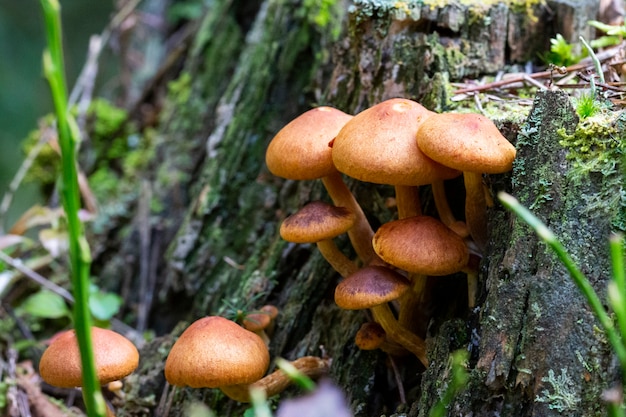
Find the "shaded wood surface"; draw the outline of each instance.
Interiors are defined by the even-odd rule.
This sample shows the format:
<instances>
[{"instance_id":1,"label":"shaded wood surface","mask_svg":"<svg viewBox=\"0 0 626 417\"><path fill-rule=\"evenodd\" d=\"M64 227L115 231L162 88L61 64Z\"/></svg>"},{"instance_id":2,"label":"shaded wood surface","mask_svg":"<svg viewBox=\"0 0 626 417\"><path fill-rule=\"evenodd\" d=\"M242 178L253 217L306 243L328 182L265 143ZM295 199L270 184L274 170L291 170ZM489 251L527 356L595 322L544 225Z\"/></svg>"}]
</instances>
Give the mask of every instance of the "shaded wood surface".
<instances>
[{"instance_id":1,"label":"shaded wood surface","mask_svg":"<svg viewBox=\"0 0 626 417\"><path fill-rule=\"evenodd\" d=\"M246 407L226 400L213 390L180 390L164 392L163 359L185 324L206 314L228 314L226 302L243 310L273 302L281 311L270 347L272 357L294 358L324 352L333 359L330 377L344 392L355 416L389 415L399 410L410 416L424 416L438 398L449 376L448 352L461 348L471 349L471 385L456 398L449 415L495 416L601 415L600 391L615 379L607 344L595 330L593 318L561 267L529 231L497 207L491 211L490 242L482 264L480 307L467 312L463 277L452 277L435 285L434 317L429 328L430 368L424 373L416 359L408 357L396 361L409 404L400 405L394 374L384 353L359 351L353 344L354 333L367 318L367 313L340 311L331 297L339 278L311 246L287 244L276 233L281 220L306 202L326 197L320 183L286 181L273 177L264 166L264 151L270 139L284 124L313 105L328 104L353 114L390 97L413 98L436 110L450 110L448 82L496 71L511 62L523 63L548 47L549 40L557 31L572 39L587 33L583 23L596 14L594 2L550 2L537 4L528 10L502 5L472 8L452 2L440 8L390 6L387 2L359 1L345 14L348 4L340 3L326 26L315 20L321 10L307 2L266 1L214 2L206 12L172 76L178 80L178 89L158 90L165 96L156 130L151 133L156 149L149 171L142 173L140 199L129 223L111 229L109 238L120 246L102 251L95 265L103 282L126 279L130 298L142 295L137 277L144 273L151 278L154 291L147 323L160 337L143 347L140 368L130 379L121 415L183 415L191 401L204 401L220 416L240 415ZM529 120L520 126L521 116L504 112L496 124L520 150L513 174L491 178L493 190L509 189L530 207L546 191L537 187L548 177L550 199L535 207L557 232L570 237L566 242L586 266L598 290L605 287L606 271L602 249L609 226L602 218L589 218L572 198L594 187L592 183L574 188L566 179L569 165L554 128L575 129L577 120L563 93L539 94ZM352 182L351 187L375 227L393 218L395 211L386 204L392 188ZM578 399L575 409L558 410L539 400L555 389L543 380L552 373L558 378L565 372ZM448 190L461 192L459 182L450 181ZM422 191L429 210L429 189ZM338 242L349 253L345 239Z\"/></svg>"}]
</instances>

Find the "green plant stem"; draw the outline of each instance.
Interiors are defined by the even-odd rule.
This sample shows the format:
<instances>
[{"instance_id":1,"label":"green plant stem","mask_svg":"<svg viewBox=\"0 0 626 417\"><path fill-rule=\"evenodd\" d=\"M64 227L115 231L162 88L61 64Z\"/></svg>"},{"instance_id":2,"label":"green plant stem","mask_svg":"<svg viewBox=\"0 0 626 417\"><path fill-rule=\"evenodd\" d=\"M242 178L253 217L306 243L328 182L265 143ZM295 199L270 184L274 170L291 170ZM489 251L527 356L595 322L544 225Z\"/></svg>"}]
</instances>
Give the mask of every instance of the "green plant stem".
<instances>
[{"instance_id":1,"label":"green plant stem","mask_svg":"<svg viewBox=\"0 0 626 417\"><path fill-rule=\"evenodd\" d=\"M608 296L610 304L614 312L619 328L622 339L622 344L625 345L626 329L626 274L624 260L624 238L622 234L613 234L609 240L612 266L612 275L613 279L608 288Z\"/></svg>"},{"instance_id":2,"label":"green plant stem","mask_svg":"<svg viewBox=\"0 0 626 417\"><path fill-rule=\"evenodd\" d=\"M537 234L555 253L566 268L575 283L591 307L593 312L598 320L619 360L621 368L623 382L626 382L626 349L618 332L615 328L613 322L604 308L597 294L586 277L576 265L563 246L551 230L525 207L518 202L514 197L501 191L498 195L499 199L505 207L512 211L531 227Z\"/></svg>"},{"instance_id":3,"label":"green plant stem","mask_svg":"<svg viewBox=\"0 0 626 417\"><path fill-rule=\"evenodd\" d=\"M106 406L100 389L95 367L95 360L92 346L91 325L91 318L88 304L91 255L78 214L80 207L80 201L76 160L76 149L77 135L75 125L68 111L61 29L60 5L57 0L41 0L45 23L48 47L43 56L44 72L50 86L57 119L58 139L61 151L62 167L62 177L61 194L66 217L69 237L69 251L71 268L72 286L75 302L73 310L74 324L80 352L83 377L83 395L88 416L101 417L106 416Z\"/></svg>"},{"instance_id":4,"label":"green plant stem","mask_svg":"<svg viewBox=\"0 0 626 417\"><path fill-rule=\"evenodd\" d=\"M600 83L604 84L605 80L604 75L602 71L601 64L595 53L592 48L589 44L584 38L585 37L580 36L579 38L581 42L584 46L588 52L590 58L594 64L595 70L598 76ZM595 87L592 83L593 88L594 98L595 96Z\"/></svg>"},{"instance_id":5,"label":"green plant stem","mask_svg":"<svg viewBox=\"0 0 626 417\"><path fill-rule=\"evenodd\" d=\"M624 236L621 234L615 234L610 237L610 248L612 263L613 280L623 297L626 298L626 272L624 260Z\"/></svg>"}]
</instances>

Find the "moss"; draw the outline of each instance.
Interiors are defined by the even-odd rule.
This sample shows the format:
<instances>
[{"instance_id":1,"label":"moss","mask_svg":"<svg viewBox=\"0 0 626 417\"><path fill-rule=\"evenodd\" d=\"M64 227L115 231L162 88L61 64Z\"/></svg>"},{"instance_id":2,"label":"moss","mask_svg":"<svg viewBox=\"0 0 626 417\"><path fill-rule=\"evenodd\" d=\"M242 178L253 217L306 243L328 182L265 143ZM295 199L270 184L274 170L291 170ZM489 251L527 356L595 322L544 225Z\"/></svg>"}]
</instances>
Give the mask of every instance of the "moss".
<instances>
[{"instance_id":1,"label":"moss","mask_svg":"<svg viewBox=\"0 0 626 417\"><path fill-rule=\"evenodd\" d=\"M409 18L417 21L421 15L421 8L424 6L431 10L436 9L442 9L448 7L462 7L468 10L473 19L484 18L486 12L491 6L501 3L517 12L522 11L533 21L537 19L535 12L537 8L546 4L545 0L430 0L410 0L406 1L392 0L355 0L351 10L352 12L356 11L363 16L358 20L368 20L375 16L379 16L388 15L395 19L400 20Z\"/></svg>"},{"instance_id":2,"label":"moss","mask_svg":"<svg viewBox=\"0 0 626 417\"><path fill-rule=\"evenodd\" d=\"M568 152L567 157L571 164L571 168L568 172L568 176L574 185L578 186L593 179L599 183L599 187L584 195L586 211L590 216L609 216L612 225L616 230L626 231L626 190L624 186L624 159L626 152L626 114L622 112L605 112L588 117L579 123L574 133L568 134L562 129L557 130L561 138L559 142Z\"/></svg>"}]
</instances>

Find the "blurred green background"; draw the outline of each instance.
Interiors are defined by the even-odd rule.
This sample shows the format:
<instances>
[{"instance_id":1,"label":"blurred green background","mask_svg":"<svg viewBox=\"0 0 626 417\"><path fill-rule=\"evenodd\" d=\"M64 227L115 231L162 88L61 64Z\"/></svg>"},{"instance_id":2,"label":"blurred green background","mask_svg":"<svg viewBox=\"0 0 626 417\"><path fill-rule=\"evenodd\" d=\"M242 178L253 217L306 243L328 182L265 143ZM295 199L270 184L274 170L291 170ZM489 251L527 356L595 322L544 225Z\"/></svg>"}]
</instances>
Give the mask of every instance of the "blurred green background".
<instances>
[{"instance_id":1,"label":"blurred green background","mask_svg":"<svg viewBox=\"0 0 626 417\"><path fill-rule=\"evenodd\" d=\"M45 43L43 20L40 3L36 0L17 1L13 0L0 0L0 200L25 156L22 150L21 142L28 132L36 128L38 118L52 111L52 106L47 85L43 77L41 58ZM89 38L92 34L99 34L107 23L113 11L113 0L61 0L64 31L64 43L66 50L66 68L68 76L68 88L72 88L86 57ZM36 187L31 184L24 184L18 191L4 227L8 228L24 210L41 199L38 195Z\"/></svg>"}]
</instances>

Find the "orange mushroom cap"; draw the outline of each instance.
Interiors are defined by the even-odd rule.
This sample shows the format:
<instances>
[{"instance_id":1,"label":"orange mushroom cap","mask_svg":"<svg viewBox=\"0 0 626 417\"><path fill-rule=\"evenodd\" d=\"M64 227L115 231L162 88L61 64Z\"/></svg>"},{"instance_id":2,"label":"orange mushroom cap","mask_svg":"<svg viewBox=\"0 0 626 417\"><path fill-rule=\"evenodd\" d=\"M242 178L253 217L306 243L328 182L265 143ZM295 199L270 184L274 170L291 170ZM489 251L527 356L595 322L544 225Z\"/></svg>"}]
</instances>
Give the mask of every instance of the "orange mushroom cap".
<instances>
[{"instance_id":1,"label":"orange mushroom cap","mask_svg":"<svg viewBox=\"0 0 626 417\"><path fill-rule=\"evenodd\" d=\"M415 136L420 125L431 116L435 114L414 101L406 99L394 98L377 104L356 115L342 128L333 142L332 153L333 162L339 171L359 180L381 184L415 186L428 184L437 179L448 179L460 175L458 171L444 166L427 157L417 146Z\"/></svg>"},{"instance_id":2,"label":"orange mushroom cap","mask_svg":"<svg viewBox=\"0 0 626 417\"><path fill-rule=\"evenodd\" d=\"M469 251L463 239L438 220L429 216L415 216L386 223L379 228L373 239L373 247L377 254L385 261L394 266L407 271L420 274L437 276L446 275L458 272L466 266L469 260Z\"/></svg>"},{"instance_id":3,"label":"orange mushroom cap","mask_svg":"<svg viewBox=\"0 0 626 417\"><path fill-rule=\"evenodd\" d=\"M327 106L323 106L307 111L286 125L277 133L268 146L266 153L266 163L270 172L280 177L295 180L310 180L324 177L337 171L332 162L331 149L329 144L335 137L341 128L353 117L337 109Z\"/></svg>"},{"instance_id":4,"label":"orange mushroom cap","mask_svg":"<svg viewBox=\"0 0 626 417\"><path fill-rule=\"evenodd\" d=\"M96 369L96 373L99 381L103 385L113 381L121 379L133 372L138 367L139 354L132 342L116 332L106 329L92 327L92 338ZM82 385L82 369L79 349L74 329L57 335L52 342L44 352L40 361L39 369L42 379L51 385L64 388L78 387Z\"/></svg>"},{"instance_id":5,"label":"orange mushroom cap","mask_svg":"<svg viewBox=\"0 0 626 417\"><path fill-rule=\"evenodd\" d=\"M170 351L165 366L165 377L170 384L180 386L215 388L233 385L250 384L262 378L269 366L269 352L264 342L258 335L243 328L230 320L217 316L208 316L200 319L191 324L181 335Z\"/></svg>"},{"instance_id":6,"label":"orange mushroom cap","mask_svg":"<svg viewBox=\"0 0 626 417\"><path fill-rule=\"evenodd\" d=\"M386 333L379 323L372 322L363 323L355 335L355 343L358 348L362 350L374 350L380 348L386 340Z\"/></svg>"},{"instance_id":7,"label":"orange mushroom cap","mask_svg":"<svg viewBox=\"0 0 626 417\"><path fill-rule=\"evenodd\" d=\"M366 309L397 299L406 291L410 288L410 284L408 280L398 273L388 268L380 266L369 266L361 269L346 278L338 284L335 290L335 302L341 308L350 310L355 309Z\"/></svg>"},{"instance_id":8,"label":"orange mushroom cap","mask_svg":"<svg viewBox=\"0 0 626 417\"><path fill-rule=\"evenodd\" d=\"M469 113L442 113L431 116L421 124L417 133L417 143L420 149L431 158L442 164L455 169L468 172L491 173L501 173L510 171L517 152L514 147L500 132L491 120L479 114Z\"/></svg>"},{"instance_id":9,"label":"orange mushroom cap","mask_svg":"<svg viewBox=\"0 0 626 417\"><path fill-rule=\"evenodd\" d=\"M280 228L280 234L282 238L288 241L296 243L313 243L333 238L346 232L354 225L355 219L355 215L347 209L343 207L337 207L321 201L314 201L304 206L297 212L285 219Z\"/></svg>"},{"instance_id":10,"label":"orange mushroom cap","mask_svg":"<svg viewBox=\"0 0 626 417\"><path fill-rule=\"evenodd\" d=\"M247 314L243 320L242 324L245 329L254 332L259 332L265 329L271 324L272 318L266 313L260 311Z\"/></svg>"}]
</instances>

